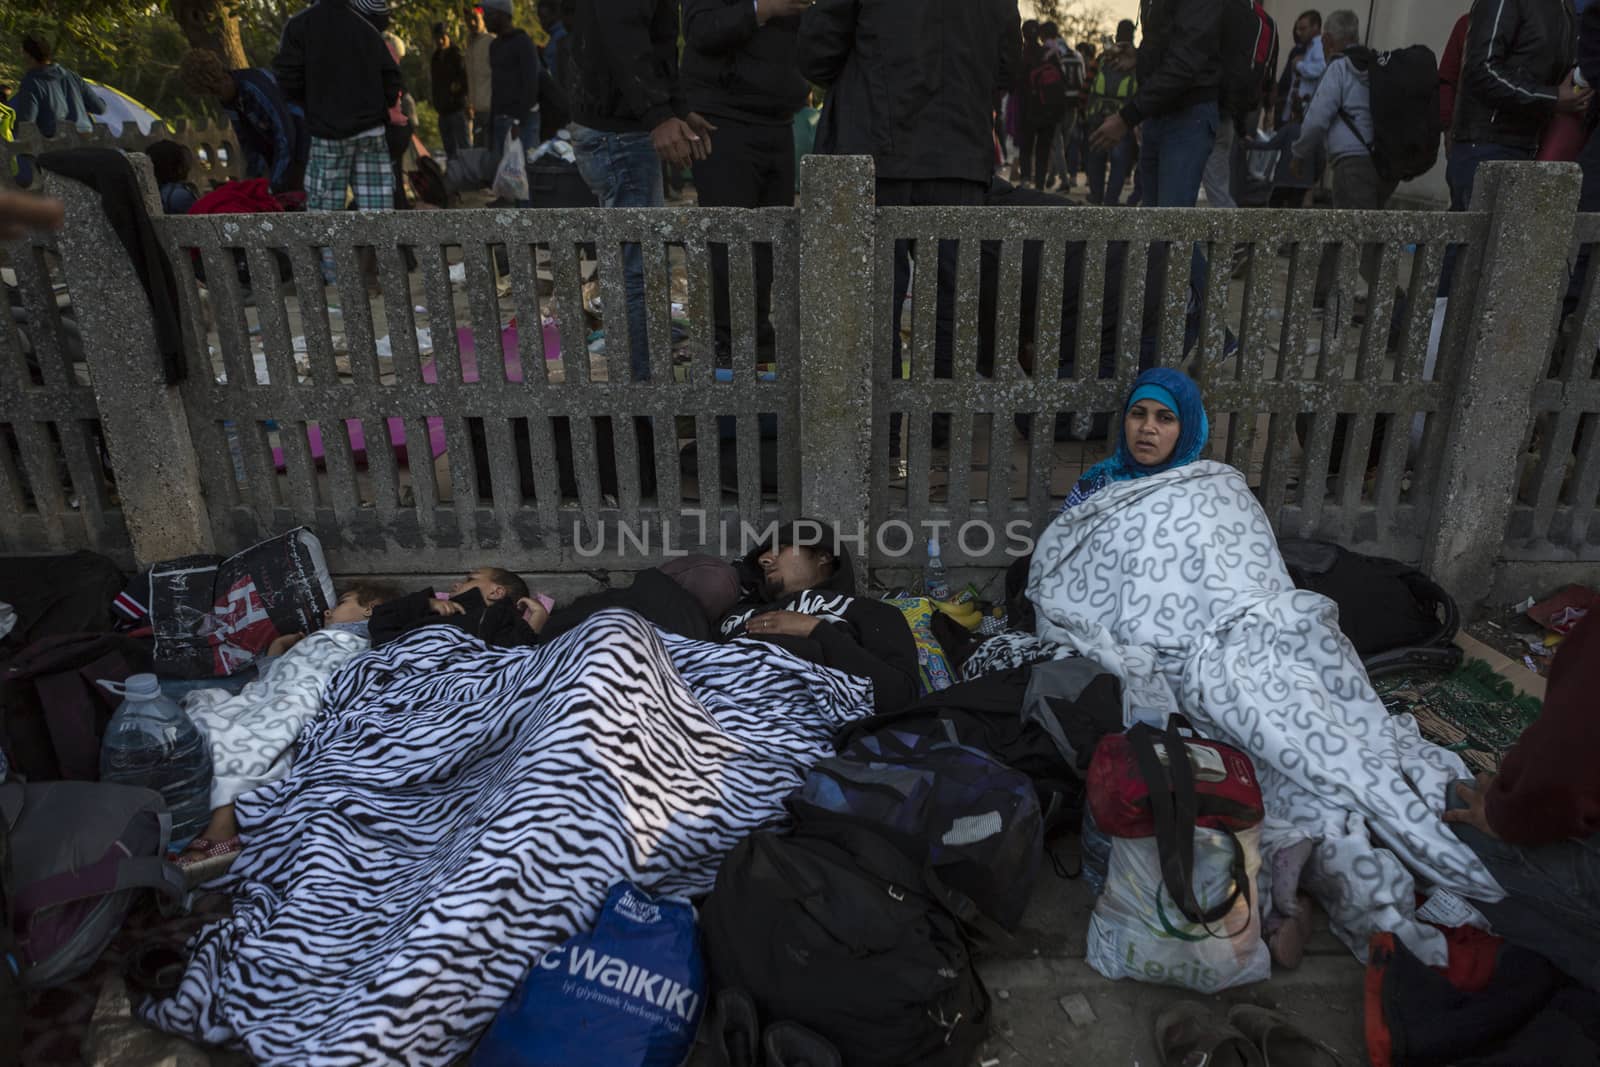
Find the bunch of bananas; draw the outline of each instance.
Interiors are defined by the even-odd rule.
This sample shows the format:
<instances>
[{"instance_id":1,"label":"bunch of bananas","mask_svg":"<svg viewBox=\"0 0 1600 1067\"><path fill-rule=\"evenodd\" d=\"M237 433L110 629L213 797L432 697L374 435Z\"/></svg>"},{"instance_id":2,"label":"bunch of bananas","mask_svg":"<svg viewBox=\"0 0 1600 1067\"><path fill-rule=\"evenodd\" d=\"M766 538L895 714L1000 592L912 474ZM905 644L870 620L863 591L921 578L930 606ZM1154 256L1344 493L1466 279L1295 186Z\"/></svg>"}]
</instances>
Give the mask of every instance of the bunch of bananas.
<instances>
[{"instance_id":1,"label":"bunch of bananas","mask_svg":"<svg viewBox=\"0 0 1600 1067\"><path fill-rule=\"evenodd\" d=\"M959 600L957 601L934 601L934 606L969 630L975 630L985 616L977 600Z\"/></svg>"}]
</instances>

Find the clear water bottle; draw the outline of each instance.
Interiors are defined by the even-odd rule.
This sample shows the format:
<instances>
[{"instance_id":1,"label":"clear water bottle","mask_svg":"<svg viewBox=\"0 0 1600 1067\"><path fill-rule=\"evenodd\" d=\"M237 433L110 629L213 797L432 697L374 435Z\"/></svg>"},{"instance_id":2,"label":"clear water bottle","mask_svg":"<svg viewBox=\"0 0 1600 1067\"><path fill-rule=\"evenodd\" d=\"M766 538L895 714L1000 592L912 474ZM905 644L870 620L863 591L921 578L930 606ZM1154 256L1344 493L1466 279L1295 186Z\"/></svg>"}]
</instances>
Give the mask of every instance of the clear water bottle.
<instances>
[{"instance_id":1,"label":"clear water bottle","mask_svg":"<svg viewBox=\"0 0 1600 1067\"><path fill-rule=\"evenodd\" d=\"M1102 893L1106 881L1112 843L1110 838L1098 827L1087 804L1084 809L1081 837L1083 879L1097 897Z\"/></svg>"},{"instance_id":2,"label":"clear water bottle","mask_svg":"<svg viewBox=\"0 0 1600 1067\"><path fill-rule=\"evenodd\" d=\"M939 540L935 537L928 542L928 559L924 574L924 591L926 596L936 601L947 601L952 597L947 574L941 554Z\"/></svg>"},{"instance_id":3,"label":"clear water bottle","mask_svg":"<svg viewBox=\"0 0 1600 1067\"><path fill-rule=\"evenodd\" d=\"M164 797L172 820L171 847L178 852L205 829L210 820L210 794L213 772L209 742L179 705L162 694L155 674L134 674L124 683L101 681L102 687L125 698L107 727L102 745L100 768L101 780L153 789Z\"/></svg>"}]
</instances>

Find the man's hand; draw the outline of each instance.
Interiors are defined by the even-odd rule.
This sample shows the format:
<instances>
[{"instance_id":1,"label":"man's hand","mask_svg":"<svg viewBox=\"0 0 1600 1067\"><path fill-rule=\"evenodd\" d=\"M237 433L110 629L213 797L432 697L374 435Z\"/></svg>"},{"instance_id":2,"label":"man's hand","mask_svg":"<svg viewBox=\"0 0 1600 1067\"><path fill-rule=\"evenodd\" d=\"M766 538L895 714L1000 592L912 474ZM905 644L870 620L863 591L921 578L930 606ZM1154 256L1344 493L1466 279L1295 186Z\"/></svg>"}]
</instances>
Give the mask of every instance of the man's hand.
<instances>
[{"instance_id":1,"label":"man's hand","mask_svg":"<svg viewBox=\"0 0 1600 1067\"><path fill-rule=\"evenodd\" d=\"M700 137L687 122L673 116L659 124L651 132L652 145L658 155L665 163L676 168L688 166L695 157Z\"/></svg>"},{"instance_id":2,"label":"man's hand","mask_svg":"<svg viewBox=\"0 0 1600 1067\"><path fill-rule=\"evenodd\" d=\"M1443 813L1443 822L1470 825L1494 840L1501 839L1489 824L1486 813L1485 798L1496 776L1485 772L1479 772L1474 783L1459 782L1455 784L1457 796L1468 805L1464 808L1447 810Z\"/></svg>"},{"instance_id":3,"label":"man's hand","mask_svg":"<svg viewBox=\"0 0 1600 1067\"><path fill-rule=\"evenodd\" d=\"M306 634L302 633L294 633L280 636L272 641L268 647L267 654L270 658L280 656L305 639Z\"/></svg>"},{"instance_id":4,"label":"man's hand","mask_svg":"<svg viewBox=\"0 0 1600 1067\"><path fill-rule=\"evenodd\" d=\"M1107 151L1119 144L1127 135L1129 127L1120 114L1113 114L1105 120L1090 138L1090 149L1098 151Z\"/></svg>"},{"instance_id":5,"label":"man's hand","mask_svg":"<svg viewBox=\"0 0 1600 1067\"><path fill-rule=\"evenodd\" d=\"M59 230L64 222L64 206L60 200L30 194L0 190L0 240L17 240L36 230Z\"/></svg>"},{"instance_id":6,"label":"man's hand","mask_svg":"<svg viewBox=\"0 0 1600 1067\"><path fill-rule=\"evenodd\" d=\"M711 133L718 128L696 112L690 112L685 120L700 140L700 144L696 148L695 158L701 160L708 158L712 150Z\"/></svg>"},{"instance_id":7,"label":"man's hand","mask_svg":"<svg viewBox=\"0 0 1600 1067\"><path fill-rule=\"evenodd\" d=\"M775 636L810 637L821 621L817 617L797 612L784 610L760 614L752 618L746 629L753 636Z\"/></svg>"},{"instance_id":8,"label":"man's hand","mask_svg":"<svg viewBox=\"0 0 1600 1067\"><path fill-rule=\"evenodd\" d=\"M465 608L460 604L450 600L435 599L429 602L430 611L437 615L444 616L461 615L465 613Z\"/></svg>"},{"instance_id":9,"label":"man's hand","mask_svg":"<svg viewBox=\"0 0 1600 1067\"><path fill-rule=\"evenodd\" d=\"M765 25L770 19L791 16L800 15L810 7L812 0L757 0L755 11L758 25Z\"/></svg>"},{"instance_id":10,"label":"man's hand","mask_svg":"<svg viewBox=\"0 0 1600 1067\"><path fill-rule=\"evenodd\" d=\"M1575 84L1573 72L1569 73L1558 89L1557 111L1580 114L1588 109L1593 95L1593 89L1589 87L1580 87Z\"/></svg>"}]
</instances>

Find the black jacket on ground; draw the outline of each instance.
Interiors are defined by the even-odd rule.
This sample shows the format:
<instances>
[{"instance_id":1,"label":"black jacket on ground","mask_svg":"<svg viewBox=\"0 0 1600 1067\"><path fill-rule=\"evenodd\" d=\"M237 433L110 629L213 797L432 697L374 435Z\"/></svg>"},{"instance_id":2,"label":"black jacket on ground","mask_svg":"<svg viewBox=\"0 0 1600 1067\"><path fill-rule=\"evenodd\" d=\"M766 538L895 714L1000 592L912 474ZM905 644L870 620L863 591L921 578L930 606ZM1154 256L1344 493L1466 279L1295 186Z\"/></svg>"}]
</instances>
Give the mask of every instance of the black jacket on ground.
<instances>
[{"instance_id":1,"label":"black jacket on ground","mask_svg":"<svg viewBox=\"0 0 1600 1067\"><path fill-rule=\"evenodd\" d=\"M1474 0L1463 56L1462 75L1451 132L1455 143L1485 143L1529 149L1537 148L1543 127L1554 113L1560 84L1577 61L1577 16L1571 0Z\"/></svg>"},{"instance_id":2,"label":"black jacket on ground","mask_svg":"<svg viewBox=\"0 0 1600 1067\"><path fill-rule=\"evenodd\" d=\"M809 86L795 59L800 20L797 15L769 20L764 26L757 23L754 4L747 0L683 0L683 30L685 41L681 72L684 93L690 108L699 113L750 124L787 125L805 104Z\"/></svg>"},{"instance_id":3,"label":"black jacket on ground","mask_svg":"<svg viewBox=\"0 0 1600 1067\"><path fill-rule=\"evenodd\" d=\"M804 76L829 90L816 133L815 150L822 155L873 155L879 180L955 179L987 184L994 169L993 108L996 94L1011 89L1016 76L1020 43L1020 18L1015 0L818 0L801 18L797 60Z\"/></svg>"},{"instance_id":4,"label":"black jacket on ground","mask_svg":"<svg viewBox=\"0 0 1600 1067\"><path fill-rule=\"evenodd\" d=\"M465 110L468 102L467 72L463 56L459 47L453 44L444 49L436 49L430 60L430 95L435 110L441 115L451 114Z\"/></svg>"},{"instance_id":5,"label":"black jacket on ground","mask_svg":"<svg viewBox=\"0 0 1600 1067\"><path fill-rule=\"evenodd\" d=\"M389 110L404 92L404 83L393 57L380 33L344 0L321 0L286 23L273 67L279 86L288 101L303 104L311 136L327 140L342 140L371 129L387 127Z\"/></svg>"},{"instance_id":6,"label":"black jacket on ground","mask_svg":"<svg viewBox=\"0 0 1600 1067\"><path fill-rule=\"evenodd\" d=\"M679 6L677 0L582 0L572 12L562 62L575 66L569 81L565 72L562 81L570 86L568 102L573 121L589 128L611 132L647 132L670 117L683 117L689 112L678 86Z\"/></svg>"},{"instance_id":7,"label":"black jacket on ground","mask_svg":"<svg viewBox=\"0 0 1600 1067\"><path fill-rule=\"evenodd\" d=\"M918 697L919 659L911 631L899 609L882 601L856 595L853 564L844 546L838 546L836 571L823 586L769 601L761 589L757 559L764 549L756 548L738 564L746 577L746 595L719 626L723 638L758 637L746 631L751 617L773 611L794 611L823 619L807 639L781 635L760 637L807 661L867 679L872 683L875 710L880 714L903 708Z\"/></svg>"},{"instance_id":8,"label":"black jacket on ground","mask_svg":"<svg viewBox=\"0 0 1600 1067\"><path fill-rule=\"evenodd\" d=\"M539 105L542 64L536 45L524 30L514 27L505 34L495 37L490 46L491 90L492 115L521 119ZM531 147L531 134L524 134L524 146Z\"/></svg>"},{"instance_id":9,"label":"black jacket on ground","mask_svg":"<svg viewBox=\"0 0 1600 1067\"><path fill-rule=\"evenodd\" d=\"M375 606L369 625L369 635L374 649L414 630L431 625L452 625L495 647L525 647L540 644L541 639L521 616L514 602L508 599L487 603L477 589L470 589L450 598L466 610L460 615L438 615L431 610L430 604L435 598L434 589L427 588Z\"/></svg>"},{"instance_id":10,"label":"black jacket on ground","mask_svg":"<svg viewBox=\"0 0 1600 1067\"><path fill-rule=\"evenodd\" d=\"M1138 50L1137 72L1139 85L1136 94L1119 112L1130 127L1146 119L1165 116L1202 103L1219 101L1223 80L1221 33L1223 0L1141 0L1143 38Z\"/></svg>"}]
</instances>

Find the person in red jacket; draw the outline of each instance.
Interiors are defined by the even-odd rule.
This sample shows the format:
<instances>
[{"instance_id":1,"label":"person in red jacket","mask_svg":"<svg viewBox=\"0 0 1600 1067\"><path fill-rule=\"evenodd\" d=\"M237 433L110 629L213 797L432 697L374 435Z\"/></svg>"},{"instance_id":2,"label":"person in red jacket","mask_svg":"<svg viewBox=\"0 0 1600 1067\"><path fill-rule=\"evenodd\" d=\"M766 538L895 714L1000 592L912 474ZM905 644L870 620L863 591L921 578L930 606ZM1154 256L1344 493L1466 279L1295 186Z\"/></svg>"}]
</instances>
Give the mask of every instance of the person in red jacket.
<instances>
[{"instance_id":1,"label":"person in red jacket","mask_svg":"<svg viewBox=\"0 0 1600 1067\"><path fill-rule=\"evenodd\" d=\"M1507 892L1504 900L1493 904L1474 903L1504 939L1538 952L1586 986L1600 990L1600 601L1594 601L1586 617L1563 642L1551 668L1543 710L1502 761L1498 773L1455 784L1444 819L1478 855Z\"/></svg>"}]
</instances>

